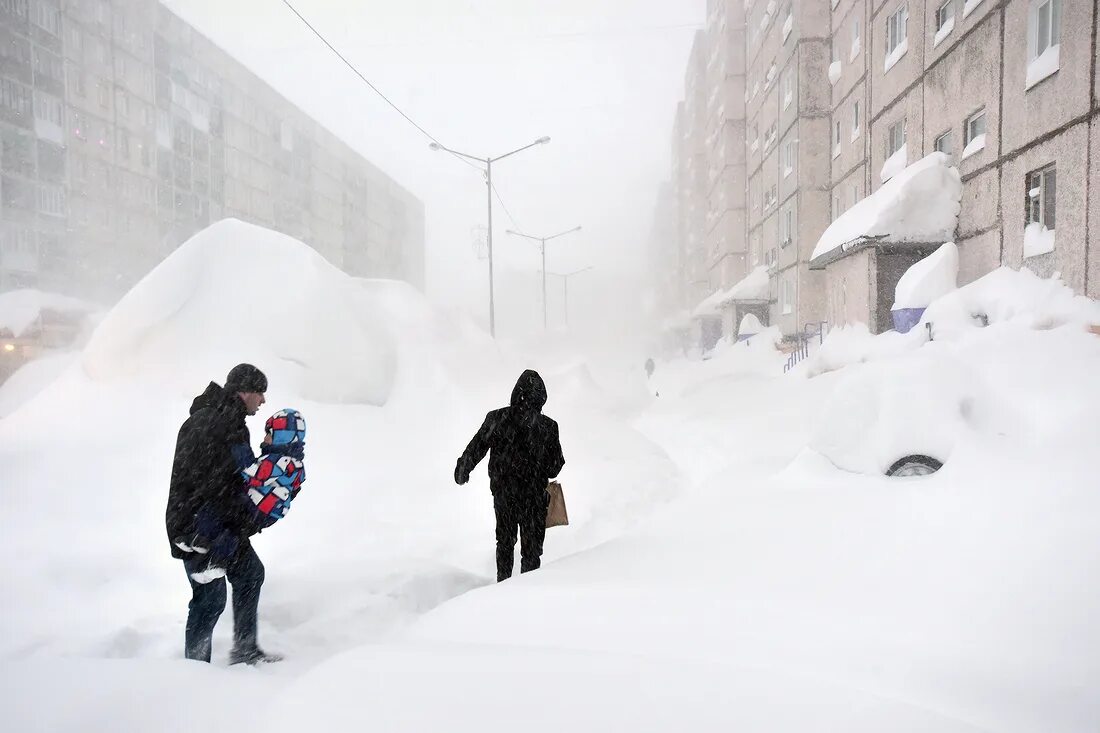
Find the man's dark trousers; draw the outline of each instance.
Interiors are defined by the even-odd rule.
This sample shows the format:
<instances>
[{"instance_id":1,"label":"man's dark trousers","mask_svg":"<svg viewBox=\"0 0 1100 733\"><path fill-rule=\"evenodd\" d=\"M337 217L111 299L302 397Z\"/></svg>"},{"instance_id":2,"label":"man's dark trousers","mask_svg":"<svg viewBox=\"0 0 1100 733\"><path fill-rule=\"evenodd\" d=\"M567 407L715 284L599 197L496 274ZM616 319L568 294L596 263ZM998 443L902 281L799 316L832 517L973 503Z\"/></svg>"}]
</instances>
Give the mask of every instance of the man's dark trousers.
<instances>
[{"instance_id":1,"label":"man's dark trousers","mask_svg":"<svg viewBox=\"0 0 1100 733\"><path fill-rule=\"evenodd\" d=\"M547 501L546 491L530 495L521 495L499 492L494 495L494 506L496 517L496 553L498 582L510 578L513 572L514 552L518 534L521 542L521 572L528 572L540 568L546 529Z\"/></svg>"},{"instance_id":2,"label":"man's dark trousers","mask_svg":"<svg viewBox=\"0 0 1100 733\"><path fill-rule=\"evenodd\" d=\"M234 649L253 650L257 645L257 618L259 597L265 574L263 565L249 542L245 542L227 566L227 576L204 584L195 583L190 573L203 569L206 563L202 557L184 559L184 565L194 594L190 603L185 635L185 656L189 659L209 662L211 657L212 636L214 628L225 607L227 598L226 578L233 588Z\"/></svg>"}]
</instances>

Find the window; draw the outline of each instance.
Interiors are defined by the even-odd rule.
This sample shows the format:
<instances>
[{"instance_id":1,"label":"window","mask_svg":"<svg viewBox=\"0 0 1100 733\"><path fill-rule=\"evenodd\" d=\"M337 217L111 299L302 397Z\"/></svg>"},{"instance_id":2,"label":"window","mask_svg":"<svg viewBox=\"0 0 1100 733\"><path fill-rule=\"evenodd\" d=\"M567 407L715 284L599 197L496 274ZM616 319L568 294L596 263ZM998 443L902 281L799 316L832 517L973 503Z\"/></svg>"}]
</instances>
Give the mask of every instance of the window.
<instances>
[{"instance_id":1,"label":"window","mask_svg":"<svg viewBox=\"0 0 1100 733\"><path fill-rule=\"evenodd\" d=\"M784 177L788 176L793 172L795 155L795 140L788 140L784 146Z\"/></svg>"},{"instance_id":2,"label":"window","mask_svg":"<svg viewBox=\"0 0 1100 733\"><path fill-rule=\"evenodd\" d=\"M1056 217L1056 168L1053 164L1028 174L1026 180L1025 203L1026 209L1025 224L1037 223L1050 230L1055 229Z\"/></svg>"},{"instance_id":3,"label":"window","mask_svg":"<svg viewBox=\"0 0 1100 733\"><path fill-rule=\"evenodd\" d=\"M857 184L851 184L851 205L853 206L859 202L859 189Z\"/></svg>"},{"instance_id":4,"label":"window","mask_svg":"<svg viewBox=\"0 0 1100 733\"><path fill-rule=\"evenodd\" d=\"M38 27L55 36L60 37L60 11L57 6L45 0L34 0L33 11L31 17L32 22Z\"/></svg>"},{"instance_id":5,"label":"window","mask_svg":"<svg viewBox=\"0 0 1100 733\"><path fill-rule=\"evenodd\" d=\"M969 145L979 137L984 135L986 131L986 115L984 109L972 115L967 121L964 132L964 144Z\"/></svg>"},{"instance_id":6,"label":"window","mask_svg":"<svg viewBox=\"0 0 1100 733\"><path fill-rule=\"evenodd\" d=\"M108 107L109 101L107 85L102 82L97 82L96 86L97 90L97 97L100 107L105 109Z\"/></svg>"},{"instance_id":7,"label":"window","mask_svg":"<svg viewBox=\"0 0 1100 733\"><path fill-rule=\"evenodd\" d=\"M889 157L898 152L905 145L906 139L906 128L905 119L889 126L886 144L886 156Z\"/></svg>"},{"instance_id":8,"label":"window","mask_svg":"<svg viewBox=\"0 0 1100 733\"><path fill-rule=\"evenodd\" d=\"M834 132L833 159L839 156L841 148L841 124L840 120L836 120L834 124L835 131Z\"/></svg>"},{"instance_id":9,"label":"window","mask_svg":"<svg viewBox=\"0 0 1100 733\"><path fill-rule=\"evenodd\" d=\"M946 0L936 11L934 17L934 29L938 35L947 25L949 21L953 23L953 0Z\"/></svg>"},{"instance_id":10,"label":"window","mask_svg":"<svg viewBox=\"0 0 1100 733\"><path fill-rule=\"evenodd\" d=\"M34 114L36 119L45 122L51 123L59 127L63 127L63 108L60 100L44 93L35 91L34 96Z\"/></svg>"},{"instance_id":11,"label":"window","mask_svg":"<svg viewBox=\"0 0 1100 733\"><path fill-rule=\"evenodd\" d=\"M793 311L794 289L790 279L786 278L782 281L781 294L781 311L783 315L790 315Z\"/></svg>"},{"instance_id":12,"label":"window","mask_svg":"<svg viewBox=\"0 0 1100 733\"><path fill-rule=\"evenodd\" d=\"M1029 21L1029 35L1030 59L1034 59L1040 56L1050 47L1059 45L1060 37L1061 0L1040 0L1032 3Z\"/></svg>"},{"instance_id":13,"label":"window","mask_svg":"<svg viewBox=\"0 0 1100 733\"><path fill-rule=\"evenodd\" d=\"M842 204L840 195L839 193L834 195L833 202L833 208L832 217L834 221L841 215L842 211Z\"/></svg>"},{"instance_id":14,"label":"window","mask_svg":"<svg viewBox=\"0 0 1100 733\"><path fill-rule=\"evenodd\" d=\"M784 212L781 224L781 241L783 245L789 245L793 239L793 209L789 208Z\"/></svg>"},{"instance_id":15,"label":"window","mask_svg":"<svg viewBox=\"0 0 1100 733\"><path fill-rule=\"evenodd\" d=\"M950 156L953 152L952 133L948 130L937 137L934 142L934 149L938 152L940 152Z\"/></svg>"},{"instance_id":16,"label":"window","mask_svg":"<svg viewBox=\"0 0 1100 733\"><path fill-rule=\"evenodd\" d=\"M36 198L37 210L42 213L54 216L64 216L65 212L65 196L63 188L57 185L43 184L38 184L36 191Z\"/></svg>"},{"instance_id":17,"label":"window","mask_svg":"<svg viewBox=\"0 0 1100 733\"><path fill-rule=\"evenodd\" d=\"M0 78L0 106L13 112L18 116L29 116L30 110L30 98L27 88L12 79Z\"/></svg>"},{"instance_id":18,"label":"window","mask_svg":"<svg viewBox=\"0 0 1100 733\"><path fill-rule=\"evenodd\" d=\"M853 106L852 130L851 137L853 141L858 137L860 130L860 108L859 101L855 99Z\"/></svg>"},{"instance_id":19,"label":"window","mask_svg":"<svg viewBox=\"0 0 1100 733\"><path fill-rule=\"evenodd\" d=\"M794 70L791 70L785 75L783 83L783 108L786 109L789 107L793 100L794 74Z\"/></svg>"},{"instance_id":20,"label":"window","mask_svg":"<svg viewBox=\"0 0 1100 733\"><path fill-rule=\"evenodd\" d=\"M861 42L860 29L861 19L857 16L852 19L852 28L851 32L852 36L852 40L850 54L850 61L854 61L858 55L861 49Z\"/></svg>"},{"instance_id":21,"label":"window","mask_svg":"<svg viewBox=\"0 0 1100 733\"><path fill-rule=\"evenodd\" d=\"M887 21L887 54L892 54L897 51L906 40L906 28L909 24L909 6L906 4L891 14Z\"/></svg>"},{"instance_id":22,"label":"window","mask_svg":"<svg viewBox=\"0 0 1100 733\"><path fill-rule=\"evenodd\" d=\"M0 9L14 16L20 20L26 20L28 16L28 4L27 0L0 0Z\"/></svg>"}]
</instances>

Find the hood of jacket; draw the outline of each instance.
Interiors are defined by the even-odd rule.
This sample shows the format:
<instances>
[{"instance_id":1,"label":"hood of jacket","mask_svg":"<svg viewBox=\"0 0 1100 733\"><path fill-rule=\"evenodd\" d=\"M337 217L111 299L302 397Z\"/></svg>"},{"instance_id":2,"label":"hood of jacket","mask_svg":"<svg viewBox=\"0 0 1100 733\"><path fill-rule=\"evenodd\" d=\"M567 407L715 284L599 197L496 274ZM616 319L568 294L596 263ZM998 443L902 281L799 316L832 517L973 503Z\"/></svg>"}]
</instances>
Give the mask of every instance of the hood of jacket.
<instances>
[{"instance_id":1,"label":"hood of jacket","mask_svg":"<svg viewBox=\"0 0 1100 733\"><path fill-rule=\"evenodd\" d=\"M539 414L546 403L548 398L545 383L539 374L533 370L525 370L519 378L513 390L510 402L511 406L521 412L532 414Z\"/></svg>"}]
</instances>

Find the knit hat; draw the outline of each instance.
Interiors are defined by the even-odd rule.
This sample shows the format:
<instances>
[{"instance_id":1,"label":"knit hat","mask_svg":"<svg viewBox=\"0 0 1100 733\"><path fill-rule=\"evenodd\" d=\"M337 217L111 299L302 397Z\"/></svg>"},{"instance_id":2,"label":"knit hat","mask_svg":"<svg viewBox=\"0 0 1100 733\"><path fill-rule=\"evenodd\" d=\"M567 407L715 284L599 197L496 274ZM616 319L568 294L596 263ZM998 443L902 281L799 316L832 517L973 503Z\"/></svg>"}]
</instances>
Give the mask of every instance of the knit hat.
<instances>
[{"instance_id":1,"label":"knit hat","mask_svg":"<svg viewBox=\"0 0 1100 733\"><path fill-rule=\"evenodd\" d=\"M263 393L267 391L268 381L265 375L256 367L250 364L243 363L234 367L229 373L226 379L225 389L230 392L253 393Z\"/></svg>"},{"instance_id":2,"label":"knit hat","mask_svg":"<svg viewBox=\"0 0 1100 733\"><path fill-rule=\"evenodd\" d=\"M306 424L304 419L298 411L290 408L278 411L269 418L265 424L265 430L272 435L271 445L281 445L304 444L306 433Z\"/></svg>"}]
</instances>

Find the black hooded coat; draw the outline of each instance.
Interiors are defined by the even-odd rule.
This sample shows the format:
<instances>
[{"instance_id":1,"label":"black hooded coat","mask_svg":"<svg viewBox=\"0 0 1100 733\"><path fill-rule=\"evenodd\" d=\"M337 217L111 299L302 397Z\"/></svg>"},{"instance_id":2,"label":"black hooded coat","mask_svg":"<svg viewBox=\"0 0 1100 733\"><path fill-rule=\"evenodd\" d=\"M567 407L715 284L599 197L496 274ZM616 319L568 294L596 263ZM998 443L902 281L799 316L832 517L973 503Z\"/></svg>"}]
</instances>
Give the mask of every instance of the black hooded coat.
<instances>
[{"instance_id":1,"label":"black hooded coat","mask_svg":"<svg viewBox=\"0 0 1100 733\"><path fill-rule=\"evenodd\" d=\"M540 413L548 398L545 384L537 372L528 369L520 377L511 395L510 406L489 412L482 425L456 463L455 481L461 485L467 482L472 471L485 456L490 453L488 469L493 496L506 500L542 500L549 480L558 476L565 463L560 443L557 422Z\"/></svg>"},{"instance_id":2,"label":"black hooded coat","mask_svg":"<svg viewBox=\"0 0 1100 733\"><path fill-rule=\"evenodd\" d=\"M176 539L187 538L194 534L196 514L204 506L208 507L225 527L240 534L243 541L251 532L251 525L242 500L244 483L238 471L254 458L249 444L250 436L245 422L246 414L245 405L237 394L211 382L203 393L194 399L190 409L190 415L179 430L172 469L169 495L166 511L166 528L173 558L184 559L185 553L175 546Z\"/></svg>"}]
</instances>

